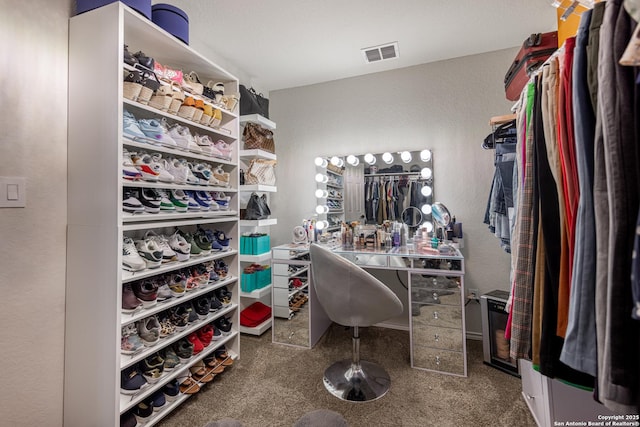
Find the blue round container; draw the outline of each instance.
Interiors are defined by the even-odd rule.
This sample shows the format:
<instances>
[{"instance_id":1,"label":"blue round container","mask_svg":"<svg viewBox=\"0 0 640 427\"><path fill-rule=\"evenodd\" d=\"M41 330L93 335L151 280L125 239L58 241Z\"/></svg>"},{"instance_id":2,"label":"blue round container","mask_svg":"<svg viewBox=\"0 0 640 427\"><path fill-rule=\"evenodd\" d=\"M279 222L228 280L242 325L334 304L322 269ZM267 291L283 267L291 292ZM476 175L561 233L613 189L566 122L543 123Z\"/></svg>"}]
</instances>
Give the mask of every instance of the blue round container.
<instances>
[{"instance_id":1,"label":"blue round container","mask_svg":"<svg viewBox=\"0 0 640 427\"><path fill-rule=\"evenodd\" d=\"M151 18L153 22L188 45L189 43L189 22L188 15L182 10L172 5L166 4L156 4L152 6Z\"/></svg>"}]
</instances>

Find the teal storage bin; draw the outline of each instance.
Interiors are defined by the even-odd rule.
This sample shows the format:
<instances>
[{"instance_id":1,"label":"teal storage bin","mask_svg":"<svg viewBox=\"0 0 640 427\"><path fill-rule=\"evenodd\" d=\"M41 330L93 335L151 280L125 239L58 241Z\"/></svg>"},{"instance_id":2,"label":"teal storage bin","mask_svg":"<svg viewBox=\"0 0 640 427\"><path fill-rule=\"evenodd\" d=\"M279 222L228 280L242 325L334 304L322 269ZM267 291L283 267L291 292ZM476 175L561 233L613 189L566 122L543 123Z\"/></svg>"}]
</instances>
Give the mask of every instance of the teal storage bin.
<instances>
[{"instance_id":1,"label":"teal storage bin","mask_svg":"<svg viewBox=\"0 0 640 427\"><path fill-rule=\"evenodd\" d=\"M251 292L257 288L256 285L257 277L256 273L245 273L243 272L241 276L241 290L244 292Z\"/></svg>"},{"instance_id":2,"label":"teal storage bin","mask_svg":"<svg viewBox=\"0 0 640 427\"><path fill-rule=\"evenodd\" d=\"M252 238L248 236L241 236L240 239L240 254L243 254L248 255L252 254L252 244L253 246Z\"/></svg>"},{"instance_id":3,"label":"teal storage bin","mask_svg":"<svg viewBox=\"0 0 640 427\"><path fill-rule=\"evenodd\" d=\"M271 270L269 266L263 266L264 269L255 273L256 277L256 289L262 288L269 285L271 282Z\"/></svg>"},{"instance_id":4,"label":"teal storage bin","mask_svg":"<svg viewBox=\"0 0 640 427\"><path fill-rule=\"evenodd\" d=\"M264 236L260 236L254 237L254 250L253 254L256 255L262 254L270 251L270 238L269 234Z\"/></svg>"}]
</instances>

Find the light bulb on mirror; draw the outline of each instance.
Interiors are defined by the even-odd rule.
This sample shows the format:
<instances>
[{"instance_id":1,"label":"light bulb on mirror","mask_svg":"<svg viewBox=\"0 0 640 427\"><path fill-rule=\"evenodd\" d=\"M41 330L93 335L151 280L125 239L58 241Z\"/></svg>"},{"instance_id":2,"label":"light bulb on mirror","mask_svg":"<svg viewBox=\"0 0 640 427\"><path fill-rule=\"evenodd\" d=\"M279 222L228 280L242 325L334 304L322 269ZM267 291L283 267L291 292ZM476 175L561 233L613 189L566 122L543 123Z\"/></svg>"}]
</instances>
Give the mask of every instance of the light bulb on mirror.
<instances>
[{"instance_id":1,"label":"light bulb on mirror","mask_svg":"<svg viewBox=\"0 0 640 427\"><path fill-rule=\"evenodd\" d=\"M365 162L366 162L370 165L372 165L376 163L376 158L373 154L369 153L366 153L364 157Z\"/></svg>"},{"instance_id":2,"label":"light bulb on mirror","mask_svg":"<svg viewBox=\"0 0 640 427\"><path fill-rule=\"evenodd\" d=\"M421 169L421 177L425 179L431 179L432 177L432 169L427 167Z\"/></svg>"},{"instance_id":3,"label":"light bulb on mirror","mask_svg":"<svg viewBox=\"0 0 640 427\"><path fill-rule=\"evenodd\" d=\"M347 163L348 163L353 166L357 166L359 163L359 158L354 155L349 155L347 158Z\"/></svg>"},{"instance_id":4,"label":"light bulb on mirror","mask_svg":"<svg viewBox=\"0 0 640 427\"><path fill-rule=\"evenodd\" d=\"M325 190L321 189L317 189L315 192L316 199L317 198L324 198L328 197L328 192Z\"/></svg>"},{"instance_id":5,"label":"light bulb on mirror","mask_svg":"<svg viewBox=\"0 0 640 427\"><path fill-rule=\"evenodd\" d=\"M425 204L421 206L421 209L422 213L427 214L425 215L430 215L432 211L432 206L429 204Z\"/></svg>"},{"instance_id":6,"label":"light bulb on mirror","mask_svg":"<svg viewBox=\"0 0 640 427\"><path fill-rule=\"evenodd\" d=\"M320 231L321 230L328 228L328 221L324 220L321 220L316 222L316 229Z\"/></svg>"},{"instance_id":7,"label":"light bulb on mirror","mask_svg":"<svg viewBox=\"0 0 640 427\"><path fill-rule=\"evenodd\" d=\"M425 162L429 162L431 159L431 151L425 149L420 152L420 157L421 161Z\"/></svg>"},{"instance_id":8,"label":"light bulb on mirror","mask_svg":"<svg viewBox=\"0 0 640 427\"><path fill-rule=\"evenodd\" d=\"M408 163L411 162L412 158L412 156L410 152L408 151L404 151L400 154L401 159L404 163Z\"/></svg>"},{"instance_id":9,"label":"light bulb on mirror","mask_svg":"<svg viewBox=\"0 0 640 427\"><path fill-rule=\"evenodd\" d=\"M336 156L333 156L331 159L331 164L337 167L341 167L344 165L344 161L340 157Z\"/></svg>"},{"instance_id":10,"label":"light bulb on mirror","mask_svg":"<svg viewBox=\"0 0 640 427\"><path fill-rule=\"evenodd\" d=\"M421 190L421 194L425 197L428 197L432 195L432 187L430 186L424 185Z\"/></svg>"},{"instance_id":11,"label":"light bulb on mirror","mask_svg":"<svg viewBox=\"0 0 640 427\"><path fill-rule=\"evenodd\" d=\"M392 153L386 152L382 154L382 159L386 164L390 164L394 161Z\"/></svg>"},{"instance_id":12,"label":"light bulb on mirror","mask_svg":"<svg viewBox=\"0 0 640 427\"><path fill-rule=\"evenodd\" d=\"M427 232L432 232L434 227L433 228L433 224L431 222L427 222L424 224L424 228L425 228Z\"/></svg>"},{"instance_id":13,"label":"light bulb on mirror","mask_svg":"<svg viewBox=\"0 0 640 427\"><path fill-rule=\"evenodd\" d=\"M315 179L317 183L327 183L328 181L328 177L325 175L321 173L317 173L319 174L316 174Z\"/></svg>"},{"instance_id":14,"label":"light bulb on mirror","mask_svg":"<svg viewBox=\"0 0 640 427\"><path fill-rule=\"evenodd\" d=\"M318 205L315 210L317 214L325 214L329 212L329 210L328 206L324 205Z\"/></svg>"},{"instance_id":15,"label":"light bulb on mirror","mask_svg":"<svg viewBox=\"0 0 640 427\"><path fill-rule=\"evenodd\" d=\"M326 168L328 164L327 160L324 158L320 157L316 157L315 160L315 165L319 167Z\"/></svg>"}]
</instances>

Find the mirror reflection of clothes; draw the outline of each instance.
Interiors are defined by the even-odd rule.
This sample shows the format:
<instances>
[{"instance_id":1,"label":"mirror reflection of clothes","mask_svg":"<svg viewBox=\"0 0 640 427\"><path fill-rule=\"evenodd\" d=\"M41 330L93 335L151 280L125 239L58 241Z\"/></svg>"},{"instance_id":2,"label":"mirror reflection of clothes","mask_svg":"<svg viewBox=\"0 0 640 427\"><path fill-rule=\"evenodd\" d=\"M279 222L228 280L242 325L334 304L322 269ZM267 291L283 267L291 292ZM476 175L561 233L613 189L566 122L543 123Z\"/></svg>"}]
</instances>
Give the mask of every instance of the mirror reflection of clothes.
<instances>
[{"instance_id":1,"label":"mirror reflection of clothes","mask_svg":"<svg viewBox=\"0 0 640 427\"><path fill-rule=\"evenodd\" d=\"M419 209L424 204L428 202L428 198L422 195L422 187L428 183L420 179L415 179L411 176L405 175L391 175L389 176L383 176L367 177L365 180L365 206L366 222L372 224L381 224L385 221L402 221L402 212L409 207L415 207Z\"/></svg>"}]
</instances>

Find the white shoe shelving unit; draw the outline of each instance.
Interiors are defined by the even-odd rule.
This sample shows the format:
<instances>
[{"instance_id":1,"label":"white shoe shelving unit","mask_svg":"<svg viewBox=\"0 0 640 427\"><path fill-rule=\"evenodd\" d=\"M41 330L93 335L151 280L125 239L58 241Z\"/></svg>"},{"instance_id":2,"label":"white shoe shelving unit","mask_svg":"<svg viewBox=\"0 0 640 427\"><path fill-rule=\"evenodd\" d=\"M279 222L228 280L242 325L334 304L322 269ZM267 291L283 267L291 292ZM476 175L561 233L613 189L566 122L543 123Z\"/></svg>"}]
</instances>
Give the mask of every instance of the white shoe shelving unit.
<instances>
[{"instance_id":1,"label":"white shoe shelving unit","mask_svg":"<svg viewBox=\"0 0 640 427\"><path fill-rule=\"evenodd\" d=\"M240 306L241 310L258 301L266 305L271 306L272 283L251 292L241 292ZM269 218L258 220L240 220L241 233L251 233L256 232L269 234L269 226L277 225L277 220L272 214ZM252 159L260 159L277 160L276 154L260 149L245 149L239 151L240 167L246 172ZM277 192L277 186L259 185L240 185L240 205L245 207L253 191L259 194L266 194L268 200L271 193ZM264 265L271 265L271 252L270 248L267 252L255 255L240 254L241 271L245 267L253 263ZM276 129L276 123L258 114L240 116L240 125L243 130L243 125L250 122L258 124L272 131ZM261 335L271 328L273 322L269 319L256 327L240 326L240 332L253 335Z\"/></svg>"},{"instance_id":2,"label":"white shoe shelving unit","mask_svg":"<svg viewBox=\"0 0 640 427\"><path fill-rule=\"evenodd\" d=\"M223 82L227 93L238 92L238 79L213 63L121 2L115 2L70 19L69 61L68 202L66 317L63 425L72 426L120 426L120 416L173 380L189 374L189 367L210 355L223 345L235 359L240 355L239 324L239 209L238 182L239 119L237 114L222 109L222 123L217 130L130 100L123 97L123 48L127 44L131 53L142 51L162 64L185 72L196 71L203 81ZM148 229L160 234L172 234L176 228L193 233L198 225L222 231L232 239L229 250L133 273L122 270L123 237L141 238ZM224 285L233 293L232 303L215 312L133 355L122 355L120 349L122 327L213 291ZM149 384L134 396L120 394L121 372L222 316L232 320L231 334L213 342L187 362L163 374L157 383ZM132 314L121 313L123 284L150 277L221 259L229 266L226 278ZM179 157L191 162L209 164L213 169L219 165L230 174L229 187L198 186L126 181L122 178L123 150L159 153L166 157ZM123 139L123 112L126 108L137 118L166 118L169 123L178 123L197 133L232 144L231 160L222 160L203 155ZM131 215L122 211L123 187L142 187L212 191L222 191L231 198L227 211L144 214ZM190 396L181 393L176 401L168 403L146 421L146 426L153 426ZM220 385L213 383L204 387L199 393L211 392Z\"/></svg>"}]
</instances>

